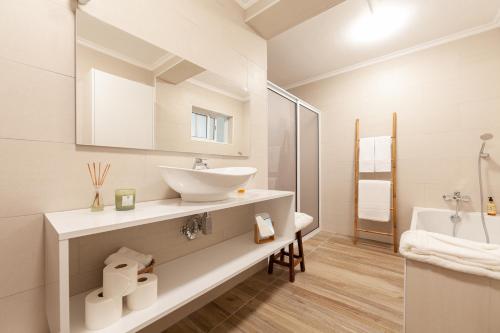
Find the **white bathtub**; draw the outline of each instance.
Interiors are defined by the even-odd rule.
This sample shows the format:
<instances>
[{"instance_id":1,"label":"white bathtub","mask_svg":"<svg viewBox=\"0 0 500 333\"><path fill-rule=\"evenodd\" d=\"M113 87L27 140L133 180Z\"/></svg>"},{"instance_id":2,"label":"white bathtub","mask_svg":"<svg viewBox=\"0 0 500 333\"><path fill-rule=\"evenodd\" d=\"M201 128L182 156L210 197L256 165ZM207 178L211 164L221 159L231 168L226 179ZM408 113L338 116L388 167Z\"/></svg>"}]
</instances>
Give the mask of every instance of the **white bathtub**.
<instances>
[{"instance_id":1,"label":"white bathtub","mask_svg":"<svg viewBox=\"0 0 500 333\"><path fill-rule=\"evenodd\" d=\"M455 214L455 210L449 210L429 208L414 207L410 229L417 229L453 236L453 224L450 219L451 215ZM456 237L479 242L486 242L481 220L480 212L460 212L461 222L457 223L456 228ZM491 243L500 244L500 216L489 216L485 214L485 220Z\"/></svg>"},{"instance_id":2,"label":"white bathtub","mask_svg":"<svg viewBox=\"0 0 500 333\"><path fill-rule=\"evenodd\" d=\"M493 333L500 332L500 280L492 279L487 277L463 273L415 260L405 259L405 333L445 333L449 332L458 333ZM453 236L453 225L450 220L450 216L456 212L452 210L416 207L413 211L410 229L418 229ZM457 224L456 237L479 242L486 242L479 212L461 213L462 221ZM500 243L500 217L485 216L491 243Z\"/></svg>"}]
</instances>

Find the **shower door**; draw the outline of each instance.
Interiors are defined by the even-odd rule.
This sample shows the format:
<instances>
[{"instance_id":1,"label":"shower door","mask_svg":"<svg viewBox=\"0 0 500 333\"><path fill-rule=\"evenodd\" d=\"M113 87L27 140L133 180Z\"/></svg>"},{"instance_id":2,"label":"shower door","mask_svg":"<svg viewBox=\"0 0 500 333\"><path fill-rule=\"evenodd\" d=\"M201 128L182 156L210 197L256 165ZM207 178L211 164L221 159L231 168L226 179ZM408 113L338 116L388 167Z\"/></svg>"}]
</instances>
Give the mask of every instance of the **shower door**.
<instances>
[{"instance_id":1,"label":"shower door","mask_svg":"<svg viewBox=\"0 0 500 333\"><path fill-rule=\"evenodd\" d=\"M268 189L294 191L296 195L296 210L313 216L314 223L303 231L306 234L319 227L319 202L319 112L294 96L270 83L268 93Z\"/></svg>"},{"instance_id":2,"label":"shower door","mask_svg":"<svg viewBox=\"0 0 500 333\"><path fill-rule=\"evenodd\" d=\"M299 166L298 189L297 193L298 199L298 210L310 215L314 218L313 223L306 228L302 233L306 234L319 227L319 142L319 114L311 109L299 104L298 110L299 128L298 153Z\"/></svg>"},{"instance_id":3,"label":"shower door","mask_svg":"<svg viewBox=\"0 0 500 333\"><path fill-rule=\"evenodd\" d=\"M268 95L268 113L269 111L268 124L268 188L277 190L296 191L297 184L296 163L297 159L296 146L296 104L273 91L269 90Z\"/></svg>"}]
</instances>

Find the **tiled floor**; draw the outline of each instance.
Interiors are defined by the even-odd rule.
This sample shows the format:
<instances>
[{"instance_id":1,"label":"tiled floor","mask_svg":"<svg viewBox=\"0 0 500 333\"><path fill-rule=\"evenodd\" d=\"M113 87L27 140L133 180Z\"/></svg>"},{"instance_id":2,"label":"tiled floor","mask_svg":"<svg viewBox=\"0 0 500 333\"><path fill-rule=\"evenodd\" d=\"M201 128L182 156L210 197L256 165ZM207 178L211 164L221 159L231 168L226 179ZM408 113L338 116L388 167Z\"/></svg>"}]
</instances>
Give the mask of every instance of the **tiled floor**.
<instances>
[{"instance_id":1,"label":"tiled floor","mask_svg":"<svg viewBox=\"0 0 500 333\"><path fill-rule=\"evenodd\" d=\"M322 232L304 243L306 254L306 273L301 273L297 266L296 283L288 283L288 273L276 265L274 275L268 275L266 271L260 272L168 329L165 333L180 332L327 332L401 332L403 323L403 260L388 249L367 245L353 246L350 240Z\"/></svg>"}]
</instances>

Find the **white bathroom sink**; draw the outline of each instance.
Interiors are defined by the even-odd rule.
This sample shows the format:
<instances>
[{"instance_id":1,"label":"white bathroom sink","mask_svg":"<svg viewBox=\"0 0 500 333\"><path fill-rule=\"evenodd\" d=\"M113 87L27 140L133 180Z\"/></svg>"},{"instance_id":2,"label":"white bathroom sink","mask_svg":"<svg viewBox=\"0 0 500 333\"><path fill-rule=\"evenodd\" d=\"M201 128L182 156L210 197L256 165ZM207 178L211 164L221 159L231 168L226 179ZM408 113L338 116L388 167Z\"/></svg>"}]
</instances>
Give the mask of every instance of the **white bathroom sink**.
<instances>
[{"instance_id":1,"label":"white bathroom sink","mask_svg":"<svg viewBox=\"0 0 500 333\"><path fill-rule=\"evenodd\" d=\"M227 199L229 194L248 182L258 169L251 167L233 167L198 170L163 166L159 166L163 178L167 185L179 193L183 200L196 202L217 201Z\"/></svg>"}]
</instances>

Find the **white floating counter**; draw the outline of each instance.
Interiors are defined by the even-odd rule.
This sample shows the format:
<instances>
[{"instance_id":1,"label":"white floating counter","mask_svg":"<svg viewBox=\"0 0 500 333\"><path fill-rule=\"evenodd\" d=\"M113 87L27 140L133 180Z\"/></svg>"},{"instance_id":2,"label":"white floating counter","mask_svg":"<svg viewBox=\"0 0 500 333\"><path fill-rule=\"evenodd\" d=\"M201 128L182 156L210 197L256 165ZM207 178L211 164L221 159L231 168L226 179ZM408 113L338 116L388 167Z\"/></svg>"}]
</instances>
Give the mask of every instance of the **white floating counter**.
<instances>
[{"instance_id":1,"label":"white floating counter","mask_svg":"<svg viewBox=\"0 0 500 333\"><path fill-rule=\"evenodd\" d=\"M46 221L51 224L58 236L59 240L63 240L136 226L173 219L197 214L230 208L243 205L251 204L294 195L293 192L284 191L262 190L249 190L243 194L234 194L228 199L223 201L194 203L192 202L184 202L179 198L138 203L135 209L130 211L116 211L114 206L106 206L103 212L91 212L90 209L84 209L60 212L50 213L45 214Z\"/></svg>"},{"instance_id":2,"label":"white floating counter","mask_svg":"<svg viewBox=\"0 0 500 333\"><path fill-rule=\"evenodd\" d=\"M46 214L46 293L47 317L52 332L134 332L143 328L232 278L265 259L271 254L294 241L294 225L293 221L295 204L293 192L265 190L250 190L243 194L235 194L227 200L208 203L193 203L183 202L181 198L138 203L135 210L119 212L112 207L106 207L103 212L93 213L86 209ZM158 300L152 307L139 311L128 311L125 306L123 317L116 323L102 330L86 330L84 323L84 299L87 292L70 297L69 290L69 239L179 218L197 214L225 209L254 203L255 212L267 211L272 216L276 231L276 239L272 242L261 244L254 244L252 232L235 237L155 267L155 272L158 276Z\"/></svg>"}]
</instances>

